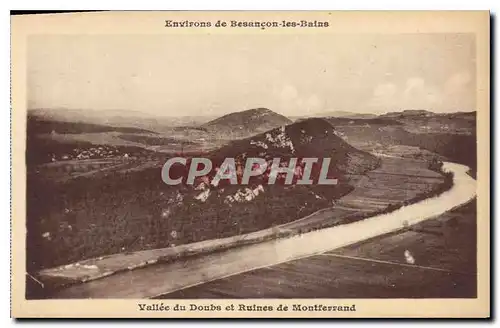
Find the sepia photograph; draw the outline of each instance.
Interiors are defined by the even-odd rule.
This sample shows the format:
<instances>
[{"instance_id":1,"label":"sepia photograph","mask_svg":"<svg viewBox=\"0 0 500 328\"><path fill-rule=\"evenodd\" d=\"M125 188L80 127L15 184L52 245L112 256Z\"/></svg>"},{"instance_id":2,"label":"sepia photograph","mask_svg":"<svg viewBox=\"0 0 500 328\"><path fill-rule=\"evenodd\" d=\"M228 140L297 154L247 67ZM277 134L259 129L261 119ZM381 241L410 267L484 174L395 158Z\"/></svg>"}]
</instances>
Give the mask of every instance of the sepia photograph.
<instances>
[{"instance_id":1,"label":"sepia photograph","mask_svg":"<svg viewBox=\"0 0 500 328\"><path fill-rule=\"evenodd\" d=\"M406 13L264 12L206 13L196 12L118 13L62 14L18 17L18 31L22 31L22 56L15 60L23 70L13 71L13 93L23 100L12 107L16 142L18 188L14 198L22 212L13 211L14 241L22 251L16 261L21 272L14 270L23 302L133 300L129 310L139 316L162 313L170 315L250 316L287 307L280 315L362 315L362 300L391 301L481 302L466 316L488 315L489 309L489 227L489 65L489 12L438 13ZM115 21L140 20L145 26L136 33ZM432 20L431 28L406 23ZM35 32L38 20L45 22L47 31ZM348 29L365 16L365 27ZM460 317L457 309L441 313ZM112 27L98 31L96 23ZM413 317L412 308L407 302L406 313Z\"/></svg>"}]
</instances>

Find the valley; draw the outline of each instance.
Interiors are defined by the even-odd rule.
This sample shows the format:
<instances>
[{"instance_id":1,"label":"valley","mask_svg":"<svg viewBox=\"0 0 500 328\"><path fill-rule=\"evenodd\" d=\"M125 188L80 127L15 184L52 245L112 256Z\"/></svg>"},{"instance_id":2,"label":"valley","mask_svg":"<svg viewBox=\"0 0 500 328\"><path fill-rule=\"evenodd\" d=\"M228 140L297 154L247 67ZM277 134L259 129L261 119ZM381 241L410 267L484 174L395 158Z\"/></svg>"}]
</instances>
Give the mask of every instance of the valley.
<instances>
[{"instance_id":1,"label":"valley","mask_svg":"<svg viewBox=\"0 0 500 328\"><path fill-rule=\"evenodd\" d=\"M444 160L469 165L471 177L475 175L475 157L463 152L464 148L475 154L475 117L474 113L440 114L404 112L382 116L303 118L294 121L266 109L259 108L230 114L216 119L190 125L168 124L156 129L150 124L125 125L72 122L66 116L64 122L33 116L28 127L27 152L27 185L28 271L36 275L38 271L117 254L133 254L139 251L176 248L182 245L246 235L270 229L265 238L278 238L356 222L375 215L380 215L440 194L451 188L453 176L440 170ZM339 182L336 186L307 185L266 185L261 177L255 177L247 187L224 184L212 186L203 179L211 179L215 171L197 179L193 186L166 186L161 179L161 169L166 160L178 156L189 157L204 156L219 164L228 156L244 162L247 157L258 157L269 161L275 158L331 157L329 171Z\"/></svg>"}]
</instances>

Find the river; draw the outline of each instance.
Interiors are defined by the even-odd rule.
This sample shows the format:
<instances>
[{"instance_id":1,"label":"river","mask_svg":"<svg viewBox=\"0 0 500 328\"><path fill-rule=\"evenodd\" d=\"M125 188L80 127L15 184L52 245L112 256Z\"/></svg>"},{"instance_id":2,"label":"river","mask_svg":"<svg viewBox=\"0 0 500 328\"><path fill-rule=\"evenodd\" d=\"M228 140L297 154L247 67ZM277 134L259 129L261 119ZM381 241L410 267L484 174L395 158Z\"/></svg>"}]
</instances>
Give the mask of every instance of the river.
<instances>
[{"instance_id":1,"label":"river","mask_svg":"<svg viewBox=\"0 0 500 328\"><path fill-rule=\"evenodd\" d=\"M442 214L473 199L476 195L476 181L467 174L468 167L460 164L445 162L442 169L454 173L454 184L451 189L439 195L399 209L393 212L372 217L361 221L320 230L284 239L280 239L234 249L199 257L189 258L168 264L159 264L114 275L82 284L72 286L57 293L53 298L148 298L162 295L210 281L269 266L321 253L402 229L406 225L412 225Z\"/></svg>"}]
</instances>

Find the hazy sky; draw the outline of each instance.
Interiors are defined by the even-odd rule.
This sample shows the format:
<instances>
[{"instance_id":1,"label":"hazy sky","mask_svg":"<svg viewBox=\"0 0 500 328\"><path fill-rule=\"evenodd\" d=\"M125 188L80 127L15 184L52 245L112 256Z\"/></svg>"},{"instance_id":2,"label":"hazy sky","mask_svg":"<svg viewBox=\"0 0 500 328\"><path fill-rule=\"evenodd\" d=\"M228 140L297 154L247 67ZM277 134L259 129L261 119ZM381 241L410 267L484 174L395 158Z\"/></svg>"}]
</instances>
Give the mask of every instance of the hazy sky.
<instances>
[{"instance_id":1,"label":"hazy sky","mask_svg":"<svg viewBox=\"0 0 500 328\"><path fill-rule=\"evenodd\" d=\"M439 112L475 110L475 35L457 34L344 35L280 35L262 34L243 36L226 35L76 36L38 36L29 38L28 59L28 99L30 108L125 109L165 115L216 115L258 107L265 107L286 115L308 114L336 110L364 112L384 112L405 109L427 109Z\"/></svg>"}]
</instances>

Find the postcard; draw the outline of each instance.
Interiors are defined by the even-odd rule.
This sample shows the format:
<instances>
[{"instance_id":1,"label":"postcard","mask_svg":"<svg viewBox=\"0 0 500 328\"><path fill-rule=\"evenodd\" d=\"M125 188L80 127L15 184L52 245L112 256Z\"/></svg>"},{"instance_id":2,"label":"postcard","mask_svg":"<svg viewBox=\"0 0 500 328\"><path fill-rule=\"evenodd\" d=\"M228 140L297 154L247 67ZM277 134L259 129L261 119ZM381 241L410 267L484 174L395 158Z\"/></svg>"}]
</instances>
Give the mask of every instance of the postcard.
<instances>
[{"instance_id":1,"label":"postcard","mask_svg":"<svg viewBox=\"0 0 500 328\"><path fill-rule=\"evenodd\" d=\"M12 316L18 318L486 318L490 317L490 79L490 16L488 11L155 11L112 11L99 12L11 15L12 175Z\"/></svg>"}]
</instances>

